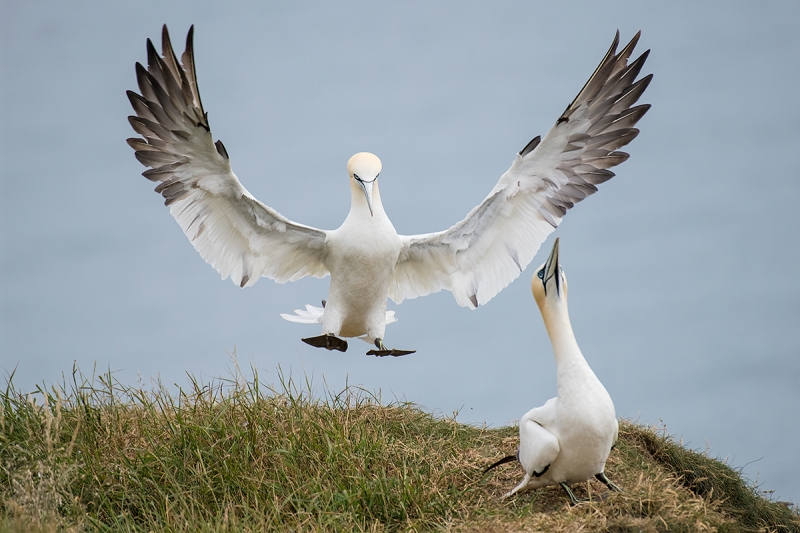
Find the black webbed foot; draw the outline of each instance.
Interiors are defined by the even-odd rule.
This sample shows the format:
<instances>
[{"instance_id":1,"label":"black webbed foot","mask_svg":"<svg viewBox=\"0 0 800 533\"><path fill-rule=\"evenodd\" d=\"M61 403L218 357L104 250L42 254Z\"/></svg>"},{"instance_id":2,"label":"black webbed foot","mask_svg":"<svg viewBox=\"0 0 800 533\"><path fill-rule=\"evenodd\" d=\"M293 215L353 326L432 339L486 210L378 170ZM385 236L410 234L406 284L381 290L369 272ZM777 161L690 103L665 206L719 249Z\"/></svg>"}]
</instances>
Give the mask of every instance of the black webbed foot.
<instances>
[{"instance_id":1,"label":"black webbed foot","mask_svg":"<svg viewBox=\"0 0 800 533\"><path fill-rule=\"evenodd\" d=\"M378 350L369 350L366 355L374 355L380 357L388 356L392 356L396 357L411 354L416 352L416 350L405 350L389 349L383 344L382 339L375 339L375 345Z\"/></svg>"},{"instance_id":2,"label":"black webbed foot","mask_svg":"<svg viewBox=\"0 0 800 533\"><path fill-rule=\"evenodd\" d=\"M610 490L618 492L624 492L621 488L609 480L603 472L602 472L595 475L595 478L605 484Z\"/></svg>"},{"instance_id":3,"label":"black webbed foot","mask_svg":"<svg viewBox=\"0 0 800 533\"><path fill-rule=\"evenodd\" d=\"M397 357L406 355L411 354L416 352L416 350L402 350L393 349L389 350L369 350L366 355L374 355L379 357L390 356Z\"/></svg>"},{"instance_id":4,"label":"black webbed foot","mask_svg":"<svg viewBox=\"0 0 800 533\"><path fill-rule=\"evenodd\" d=\"M348 342L331 334L324 334L319 336L308 338L301 338L302 341L312 346L329 350L336 350L344 352L348 349Z\"/></svg>"}]
</instances>

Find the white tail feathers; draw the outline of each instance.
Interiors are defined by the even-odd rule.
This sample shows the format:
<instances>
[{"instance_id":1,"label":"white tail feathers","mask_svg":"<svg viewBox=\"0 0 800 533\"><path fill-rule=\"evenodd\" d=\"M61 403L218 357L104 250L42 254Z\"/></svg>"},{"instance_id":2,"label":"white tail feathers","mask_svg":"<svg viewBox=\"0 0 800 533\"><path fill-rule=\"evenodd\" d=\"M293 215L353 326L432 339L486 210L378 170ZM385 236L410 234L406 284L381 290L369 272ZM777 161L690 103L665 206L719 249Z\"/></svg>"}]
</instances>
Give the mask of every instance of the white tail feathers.
<instances>
[{"instance_id":1,"label":"white tail feathers","mask_svg":"<svg viewBox=\"0 0 800 533\"><path fill-rule=\"evenodd\" d=\"M288 321L297 323L314 324L322 322L322 316L324 312L324 308L313 306L309 304L305 305L306 310L298 309L294 310L295 314L281 313L281 317ZM394 310L386 310L386 323L387 325L397 321Z\"/></svg>"},{"instance_id":2,"label":"white tail feathers","mask_svg":"<svg viewBox=\"0 0 800 533\"><path fill-rule=\"evenodd\" d=\"M321 323L321 318L325 308L316 307L308 304L305 304L306 310L297 309L293 311L296 314L281 313L281 317L290 322L312 324L317 323Z\"/></svg>"}]
</instances>

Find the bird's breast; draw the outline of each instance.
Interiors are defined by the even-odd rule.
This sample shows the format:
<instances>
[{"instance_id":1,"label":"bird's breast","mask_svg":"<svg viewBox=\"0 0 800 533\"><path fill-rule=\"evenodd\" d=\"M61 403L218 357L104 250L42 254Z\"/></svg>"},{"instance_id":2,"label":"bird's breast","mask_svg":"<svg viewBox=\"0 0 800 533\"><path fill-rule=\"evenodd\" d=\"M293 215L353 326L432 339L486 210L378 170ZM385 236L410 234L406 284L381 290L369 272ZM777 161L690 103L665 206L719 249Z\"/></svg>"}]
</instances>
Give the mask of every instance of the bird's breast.
<instances>
[{"instance_id":1,"label":"bird's breast","mask_svg":"<svg viewBox=\"0 0 800 533\"><path fill-rule=\"evenodd\" d=\"M331 280L327 311L334 312L340 317L344 335L344 329L351 335L366 333L374 322L385 325L385 313L389 284L393 278L400 251L401 243L393 227L362 225L344 225L332 235L329 241L328 269L331 275Z\"/></svg>"},{"instance_id":2,"label":"bird's breast","mask_svg":"<svg viewBox=\"0 0 800 533\"><path fill-rule=\"evenodd\" d=\"M328 243L329 255L329 270L332 275L349 273L359 277L368 275L376 279L393 275L401 247L401 241L390 221L385 216L364 218L358 217L349 217L340 228L331 233Z\"/></svg>"}]
</instances>

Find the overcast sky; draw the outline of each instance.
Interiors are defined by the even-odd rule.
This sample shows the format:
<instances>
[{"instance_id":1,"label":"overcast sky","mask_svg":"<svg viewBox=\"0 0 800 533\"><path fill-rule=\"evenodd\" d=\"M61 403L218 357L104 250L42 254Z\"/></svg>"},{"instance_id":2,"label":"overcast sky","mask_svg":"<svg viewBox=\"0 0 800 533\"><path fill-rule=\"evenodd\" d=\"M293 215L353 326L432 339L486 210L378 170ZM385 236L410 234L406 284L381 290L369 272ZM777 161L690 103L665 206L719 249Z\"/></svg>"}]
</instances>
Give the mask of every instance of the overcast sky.
<instances>
[{"instance_id":1,"label":"overcast sky","mask_svg":"<svg viewBox=\"0 0 800 533\"><path fill-rule=\"evenodd\" d=\"M24 390L58 380L77 363L84 372L111 369L124 384L154 378L186 386L186 372L207 380L228 374L234 349L242 367L255 366L265 381L274 381L278 367L336 390L348 383L382 392L383 398L413 401L427 409L474 424L506 425L555 394L555 364L541 317L530 293L530 277L560 235L562 263L569 278L571 319L585 356L614 399L618 416L665 427L691 447L721 457L782 499L800 501L800 385L800 236L798 155L800 106L800 5L796 2L639 3L437 2L358 3L192 2L12 2L2 0L2 195L2 252L0 370ZM168 23L177 49L193 23L199 86L215 138L223 139L238 177L255 196L293 220L325 229L337 228L349 210L346 163L353 152L370 151L382 158L381 193L386 210L400 234L441 231L459 220L486 195L531 137L546 133L595 68L619 28L623 42L643 30L637 53L653 49L643 72L656 76L641 101L653 104L614 179L571 211L520 278L477 312L459 307L447 291L394 306L400 321L387 327L387 345L419 351L398 360L368 358L369 345L353 340L346 355L305 346L299 338L319 334L319 327L286 323L278 315L326 297L328 279L279 285L267 279L244 291L224 280L195 253L124 141L132 135L125 89L135 89L134 62L146 60L145 39L159 43L161 24Z\"/></svg>"}]
</instances>

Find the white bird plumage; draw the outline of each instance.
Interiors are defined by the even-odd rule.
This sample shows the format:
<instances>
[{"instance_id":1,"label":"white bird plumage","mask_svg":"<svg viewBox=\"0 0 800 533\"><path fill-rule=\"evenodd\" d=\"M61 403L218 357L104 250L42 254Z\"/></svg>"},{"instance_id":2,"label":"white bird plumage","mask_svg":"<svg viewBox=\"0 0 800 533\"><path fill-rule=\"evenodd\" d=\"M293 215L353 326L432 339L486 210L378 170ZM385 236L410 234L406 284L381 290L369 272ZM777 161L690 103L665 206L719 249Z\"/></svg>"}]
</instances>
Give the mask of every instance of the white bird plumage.
<instances>
[{"instance_id":1,"label":"white bird plumage","mask_svg":"<svg viewBox=\"0 0 800 533\"><path fill-rule=\"evenodd\" d=\"M567 302L567 279L559 263L559 241L557 238L548 260L536 272L532 281L532 291L539 308L552 344L557 366L557 397L549 400L543 405L527 412L521 419L519 425L520 442L517 457L526 472L522 481L504 497L510 496L521 491L560 483L575 504L577 500L568 485L595 477L614 490L620 490L604 474L605 463L618 435L618 426L613 402L605 388L588 365L578 345L570 323Z\"/></svg>"},{"instance_id":2,"label":"white bird plumage","mask_svg":"<svg viewBox=\"0 0 800 533\"><path fill-rule=\"evenodd\" d=\"M140 162L151 168L142 174L159 185L155 189L164 196L166 205L200 255L224 277L245 288L264 276L281 283L309 276L332 276L326 308L316 317L326 336L360 337L379 346L378 355L400 355L384 349L381 342L387 322L386 297L398 302L446 289L452 291L459 305L474 308L487 302L519 275L569 208L597 190L596 186L615 175L608 169L626 160L629 154L618 151L640 132L634 126L650 105L633 106L649 84L652 74L636 80L649 52L628 64L639 33L618 54L619 32L596 70L544 139L535 137L519 154L484 201L450 229L438 233L410 236L398 235L382 208L377 179L382 165L376 156L366 153L355 154L348 163L352 200L350 213L339 229L325 231L291 221L252 197L232 171L228 155L221 141L214 142L198 90L193 49L193 26L187 36L186 49L178 63L165 25L162 32L162 58L147 39L148 68L135 64L140 93L127 92L136 115L128 118L132 126L143 138L127 139ZM346 342L337 339L341 344L325 344L326 348L346 349ZM304 322L312 317L298 314Z\"/></svg>"}]
</instances>

